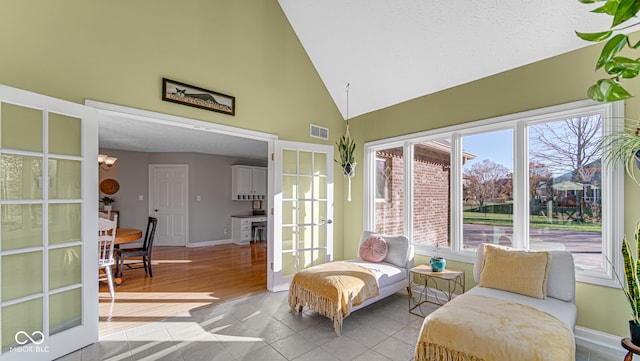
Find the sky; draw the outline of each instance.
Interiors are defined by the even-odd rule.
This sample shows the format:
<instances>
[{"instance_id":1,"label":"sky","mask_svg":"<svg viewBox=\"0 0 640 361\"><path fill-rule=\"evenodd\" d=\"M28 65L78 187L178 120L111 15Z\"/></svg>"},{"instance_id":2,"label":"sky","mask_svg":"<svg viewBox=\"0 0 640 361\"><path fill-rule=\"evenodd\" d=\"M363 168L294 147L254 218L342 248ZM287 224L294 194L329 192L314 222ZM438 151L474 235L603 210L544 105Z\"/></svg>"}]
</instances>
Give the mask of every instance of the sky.
<instances>
[{"instance_id":1,"label":"sky","mask_svg":"<svg viewBox=\"0 0 640 361\"><path fill-rule=\"evenodd\" d=\"M512 129L497 131L475 135L464 136L462 139L462 147L464 151L476 155L475 159L468 161L465 165L465 168L481 161L487 159L504 166L511 170L513 169L513 158Z\"/></svg>"}]
</instances>

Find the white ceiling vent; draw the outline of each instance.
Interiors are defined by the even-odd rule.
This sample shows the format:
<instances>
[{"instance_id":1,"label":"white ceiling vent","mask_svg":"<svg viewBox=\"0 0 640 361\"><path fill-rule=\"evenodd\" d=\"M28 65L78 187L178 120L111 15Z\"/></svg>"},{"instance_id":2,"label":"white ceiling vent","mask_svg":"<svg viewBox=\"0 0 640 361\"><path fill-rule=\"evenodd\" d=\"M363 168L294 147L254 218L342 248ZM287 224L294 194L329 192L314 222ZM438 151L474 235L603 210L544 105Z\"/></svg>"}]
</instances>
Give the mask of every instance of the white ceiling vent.
<instances>
[{"instance_id":1,"label":"white ceiling vent","mask_svg":"<svg viewBox=\"0 0 640 361\"><path fill-rule=\"evenodd\" d=\"M322 127L312 124L310 124L310 136L316 138L325 139L323 140L328 140L329 134L329 129L324 127Z\"/></svg>"}]
</instances>

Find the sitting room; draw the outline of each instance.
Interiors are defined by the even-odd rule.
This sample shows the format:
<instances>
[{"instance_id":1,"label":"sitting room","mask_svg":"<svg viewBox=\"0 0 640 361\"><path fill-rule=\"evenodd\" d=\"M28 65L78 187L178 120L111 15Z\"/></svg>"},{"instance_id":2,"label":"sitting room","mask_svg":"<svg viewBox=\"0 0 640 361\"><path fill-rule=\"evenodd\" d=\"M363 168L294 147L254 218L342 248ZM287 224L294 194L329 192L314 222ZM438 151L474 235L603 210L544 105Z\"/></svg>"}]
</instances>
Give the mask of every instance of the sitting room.
<instances>
[{"instance_id":1,"label":"sitting room","mask_svg":"<svg viewBox=\"0 0 640 361\"><path fill-rule=\"evenodd\" d=\"M634 201L640 195L634 158L608 161L607 136L620 132L635 141L640 91L633 48L639 34L624 21L635 17L635 7L616 18L615 31L607 32L619 1L584 4L580 1L498 3L260 0L93 2L65 1L39 3L19 2L2 5L0 28L4 56L0 57L0 215L0 360L363 360L520 359L631 360L640 350L630 339L635 317L627 292L623 239L632 241L640 215ZM150 268L124 271L112 297L107 284L98 280L98 210L103 196L114 197L120 228L137 229L143 236L149 217L158 219ZM259 169L265 187L254 188L253 170L245 182L233 182L233 165ZM526 310L518 320L496 312L483 314L482 328L474 330L473 314L491 308ZM500 321L522 325L506 343L488 342L477 335L501 337ZM550 353L539 347L550 333L556 343ZM135 149L130 146L144 142L167 148ZM256 233L249 217L260 216L262 230ZM118 159L110 165L97 162L100 154ZM221 154L238 146L244 154ZM188 148L197 145L216 149L210 152ZM152 139L152 124L164 126ZM322 281L302 280L311 273Z\"/></svg>"}]
</instances>

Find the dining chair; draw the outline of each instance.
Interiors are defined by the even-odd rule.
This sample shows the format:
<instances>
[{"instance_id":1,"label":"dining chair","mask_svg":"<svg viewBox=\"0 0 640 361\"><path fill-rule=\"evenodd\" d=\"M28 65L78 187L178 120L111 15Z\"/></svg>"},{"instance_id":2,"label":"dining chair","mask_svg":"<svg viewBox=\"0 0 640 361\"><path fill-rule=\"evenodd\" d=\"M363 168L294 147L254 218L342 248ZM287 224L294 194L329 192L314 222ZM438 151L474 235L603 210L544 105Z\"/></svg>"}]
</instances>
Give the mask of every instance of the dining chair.
<instances>
[{"instance_id":1,"label":"dining chair","mask_svg":"<svg viewBox=\"0 0 640 361\"><path fill-rule=\"evenodd\" d=\"M115 298L112 267L115 263L114 254L115 234L117 219L111 220L100 217L98 219L98 231L99 253L99 281L107 281L111 298Z\"/></svg>"},{"instance_id":2,"label":"dining chair","mask_svg":"<svg viewBox=\"0 0 640 361\"><path fill-rule=\"evenodd\" d=\"M152 278L152 267L151 263L152 249L157 223L157 218L153 217L148 217L148 221L142 247L136 248L119 248L116 253L119 264L119 275L122 277L125 265L129 269L135 269L144 268L145 272Z\"/></svg>"}]
</instances>

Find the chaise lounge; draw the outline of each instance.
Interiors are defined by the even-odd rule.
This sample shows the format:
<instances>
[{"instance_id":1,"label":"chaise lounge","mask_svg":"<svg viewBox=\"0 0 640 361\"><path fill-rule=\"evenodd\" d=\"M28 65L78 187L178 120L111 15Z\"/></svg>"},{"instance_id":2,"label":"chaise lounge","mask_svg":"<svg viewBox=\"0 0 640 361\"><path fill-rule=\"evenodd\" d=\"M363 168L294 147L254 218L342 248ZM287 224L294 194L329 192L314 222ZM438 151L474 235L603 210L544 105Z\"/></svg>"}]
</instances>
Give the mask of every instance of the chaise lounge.
<instances>
[{"instance_id":1,"label":"chaise lounge","mask_svg":"<svg viewBox=\"0 0 640 361\"><path fill-rule=\"evenodd\" d=\"M575 341L573 332L577 315L577 308L575 304L575 274L572 254L565 251L538 252L517 250L490 244L478 248L473 274L479 285L458 296L425 318L415 350L415 361L435 360L486 361L536 360L575 361Z\"/></svg>"},{"instance_id":2,"label":"chaise lounge","mask_svg":"<svg viewBox=\"0 0 640 361\"><path fill-rule=\"evenodd\" d=\"M368 231L364 231L361 236L359 244L359 257L354 259L332 262L311 267L295 274L289 290L289 306L293 311L301 312L304 306L333 320L335 333L339 336L341 331L343 320L352 312L362 308L406 288L408 283L409 269L413 267L413 247L407 237L400 235L382 235ZM386 245L386 251L381 251Z\"/></svg>"}]
</instances>

